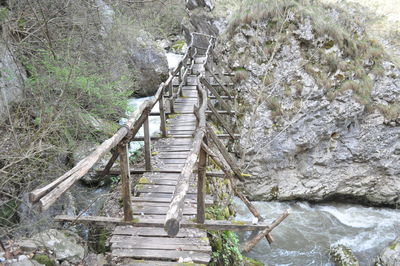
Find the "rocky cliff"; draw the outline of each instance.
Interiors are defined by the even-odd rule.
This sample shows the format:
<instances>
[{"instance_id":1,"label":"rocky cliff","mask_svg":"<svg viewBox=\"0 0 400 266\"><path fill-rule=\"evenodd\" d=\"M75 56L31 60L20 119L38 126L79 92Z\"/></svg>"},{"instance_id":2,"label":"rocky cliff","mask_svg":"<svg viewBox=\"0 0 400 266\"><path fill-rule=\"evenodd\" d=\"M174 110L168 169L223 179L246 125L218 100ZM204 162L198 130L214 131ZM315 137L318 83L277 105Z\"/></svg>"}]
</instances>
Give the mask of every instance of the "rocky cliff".
<instances>
[{"instance_id":1,"label":"rocky cliff","mask_svg":"<svg viewBox=\"0 0 400 266\"><path fill-rule=\"evenodd\" d=\"M242 134L241 145L245 150L240 156L245 170L252 175L243 185L252 198L258 200L293 200L298 199L314 201L333 200L346 200L368 204L397 206L400 201L400 70L391 60L379 43L366 34L362 23L367 17L354 6L323 5L316 2L302 1L282 1L276 5L254 1L247 1L232 18L229 27L222 38L219 52L225 55L220 62L235 72L236 89L241 107Z\"/></svg>"}]
</instances>

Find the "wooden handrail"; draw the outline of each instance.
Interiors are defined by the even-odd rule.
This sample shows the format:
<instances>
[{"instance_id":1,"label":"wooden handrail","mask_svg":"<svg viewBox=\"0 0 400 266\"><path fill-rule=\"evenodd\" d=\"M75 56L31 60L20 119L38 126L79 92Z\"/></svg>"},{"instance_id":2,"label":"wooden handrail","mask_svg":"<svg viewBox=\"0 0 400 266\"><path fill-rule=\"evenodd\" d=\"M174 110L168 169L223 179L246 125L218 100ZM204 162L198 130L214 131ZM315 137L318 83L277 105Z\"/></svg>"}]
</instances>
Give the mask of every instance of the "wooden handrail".
<instances>
[{"instance_id":1,"label":"wooden handrail","mask_svg":"<svg viewBox=\"0 0 400 266\"><path fill-rule=\"evenodd\" d=\"M29 198L31 202L37 202L38 200L42 211L47 209L64 193L77 181L82 177L108 152L119 144L122 140L128 136L130 139L134 137L144 122L147 120L151 110L155 105L163 96L165 90L172 84L174 76L180 71L182 67L185 67L192 50L193 40L188 48L187 52L178 65L170 74L166 82L161 84L153 98L142 103L137 110L132 113L126 123L110 138L106 140L101 144L89 155L76 164L77 165L49 184L41 188L36 189L29 194ZM111 165L113 162L109 161Z\"/></svg>"},{"instance_id":2,"label":"wooden handrail","mask_svg":"<svg viewBox=\"0 0 400 266\"><path fill-rule=\"evenodd\" d=\"M196 108L198 116L198 122L195 133L192 147L186 160L174 191L169 208L167 212L164 227L169 236L175 236L178 234L182 218L185 198L187 193L193 172L194 167L198 159L201 147L206 131L206 113L208 97L207 92L201 83L201 74L198 78L197 87L200 100L200 107ZM213 39L210 38L208 47L203 65L207 63L210 51L213 45Z\"/></svg>"}]
</instances>

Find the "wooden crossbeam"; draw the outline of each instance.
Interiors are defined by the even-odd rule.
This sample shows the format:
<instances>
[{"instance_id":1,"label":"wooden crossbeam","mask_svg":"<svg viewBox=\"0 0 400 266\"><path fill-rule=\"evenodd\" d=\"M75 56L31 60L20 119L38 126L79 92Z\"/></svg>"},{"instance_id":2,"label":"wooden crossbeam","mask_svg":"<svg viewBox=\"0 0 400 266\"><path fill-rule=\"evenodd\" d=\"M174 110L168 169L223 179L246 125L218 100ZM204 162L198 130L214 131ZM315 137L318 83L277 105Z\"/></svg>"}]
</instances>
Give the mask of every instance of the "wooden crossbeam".
<instances>
[{"instance_id":1,"label":"wooden crossbeam","mask_svg":"<svg viewBox=\"0 0 400 266\"><path fill-rule=\"evenodd\" d=\"M223 127L228 133L231 137L233 139L235 139L235 135L234 133L226 122L222 117L217 111L211 102L208 102L208 107L213 113L217 119L222 125Z\"/></svg>"},{"instance_id":2,"label":"wooden crossbeam","mask_svg":"<svg viewBox=\"0 0 400 266\"><path fill-rule=\"evenodd\" d=\"M104 225L114 224L121 225L132 225L136 227L156 227L160 228L164 227L164 219L149 218L138 216L134 216L131 221L124 221L123 218L115 217L93 216L79 216L59 215L55 217L55 221L60 222L68 222L84 224L89 224L94 223ZM265 222L257 223L242 221L213 220L207 220L203 223L199 223L190 221L186 219L182 219L180 226L182 228L196 228L210 230L219 230L226 231L224 230L235 231L257 231L265 229L269 227L269 224Z\"/></svg>"}]
</instances>

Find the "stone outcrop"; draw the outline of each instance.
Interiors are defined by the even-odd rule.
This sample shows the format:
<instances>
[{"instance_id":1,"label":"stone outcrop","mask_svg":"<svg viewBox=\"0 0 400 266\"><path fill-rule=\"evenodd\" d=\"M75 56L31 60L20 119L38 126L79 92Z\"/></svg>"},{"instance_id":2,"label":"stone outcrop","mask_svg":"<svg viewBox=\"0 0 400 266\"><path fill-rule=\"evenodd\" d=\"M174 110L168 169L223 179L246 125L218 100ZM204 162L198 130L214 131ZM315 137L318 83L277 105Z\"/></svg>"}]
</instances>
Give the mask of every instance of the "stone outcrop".
<instances>
[{"instance_id":1,"label":"stone outcrop","mask_svg":"<svg viewBox=\"0 0 400 266\"><path fill-rule=\"evenodd\" d=\"M378 257L375 265L378 266L395 266L400 265L400 238L397 238L396 240L391 243L390 244L390 245L383 250Z\"/></svg>"},{"instance_id":2,"label":"stone outcrop","mask_svg":"<svg viewBox=\"0 0 400 266\"><path fill-rule=\"evenodd\" d=\"M254 200L301 200L321 201L333 199L371 204L395 206L400 203L400 120L398 109L400 105L400 69L386 59L374 60L375 67L381 69L380 73L376 72L367 59L358 67L363 67L362 73L355 73L353 69L345 68L352 59L346 58L347 48L338 44L329 36L316 36L316 30L308 17L299 18L294 14L288 14L287 28L279 32L280 22L265 18L264 21L250 18L231 28L222 40L226 45L219 45L220 53L227 56L220 58L220 65L227 66L236 73L235 81L242 113L241 144L247 154L239 154L244 162L243 168L251 175L242 185ZM355 88L345 89L343 79L352 80ZM328 57L336 60L330 68ZM357 25L351 32L362 32ZM331 10L329 16L338 12Z\"/></svg>"},{"instance_id":3,"label":"stone outcrop","mask_svg":"<svg viewBox=\"0 0 400 266\"><path fill-rule=\"evenodd\" d=\"M359 266L359 262L350 249L343 245L339 245L337 246L331 247L330 252L331 257L334 262L336 266Z\"/></svg>"},{"instance_id":4,"label":"stone outcrop","mask_svg":"<svg viewBox=\"0 0 400 266\"><path fill-rule=\"evenodd\" d=\"M23 95L23 83L26 78L26 73L22 68L17 65L16 60L12 53L9 51L5 45L0 43L0 122L4 121L6 118L10 108L13 102L18 102Z\"/></svg>"}]
</instances>

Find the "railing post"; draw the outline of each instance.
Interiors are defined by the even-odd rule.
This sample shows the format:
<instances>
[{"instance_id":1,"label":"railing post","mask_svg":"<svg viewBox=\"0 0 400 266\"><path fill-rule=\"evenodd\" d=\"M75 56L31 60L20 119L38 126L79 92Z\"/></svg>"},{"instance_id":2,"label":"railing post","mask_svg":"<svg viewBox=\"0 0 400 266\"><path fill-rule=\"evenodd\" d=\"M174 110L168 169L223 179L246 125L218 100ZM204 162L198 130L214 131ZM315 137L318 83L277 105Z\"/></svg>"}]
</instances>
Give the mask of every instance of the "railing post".
<instances>
[{"instance_id":1,"label":"railing post","mask_svg":"<svg viewBox=\"0 0 400 266\"><path fill-rule=\"evenodd\" d=\"M205 196L206 192L205 188L206 184L206 174L207 154L202 147L200 150L198 166L197 195L197 215L196 217L197 223L204 223L205 221ZM206 142L206 139L204 138L203 142Z\"/></svg>"},{"instance_id":2,"label":"railing post","mask_svg":"<svg viewBox=\"0 0 400 266\"><path fill-rule=\"evenodd\" d=\"M149 117L147 117L143 124L144 132L144 140L145 158L145 167L146 171L151 171L151 141L149 129Z\"/></svg>"},{"instance_id":3,"label":"railing post","mask_svg":"<svg viewBox=\"0 0 400 266\"><path fill-rule=\"evenodd\" d=\"M120 161L120 171L122 186L122 196L124 216L124 221L132 221L133 219L132 205L131 196L130 173L129 165L128 148L128 144L124 143L122 143L118 145L118 150Z\"/></svg>"},{"instance_id":4,"label":"railing post","mask_svg":"<svg viewBox=\"0 0 400 266\"><path fill-rule=\"evenodd\" d=\"M163 138L167 136L166 123L165 109L164 104L164 89L161 94L161 96L159 102L160 120L160 130Z\"/></svg>"}]
</instances>

